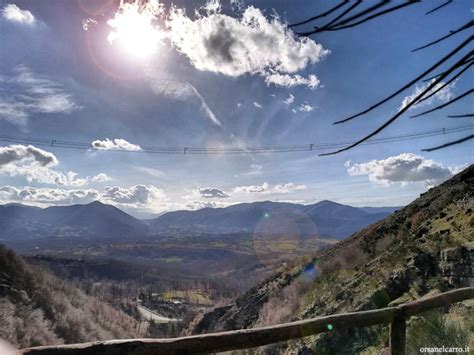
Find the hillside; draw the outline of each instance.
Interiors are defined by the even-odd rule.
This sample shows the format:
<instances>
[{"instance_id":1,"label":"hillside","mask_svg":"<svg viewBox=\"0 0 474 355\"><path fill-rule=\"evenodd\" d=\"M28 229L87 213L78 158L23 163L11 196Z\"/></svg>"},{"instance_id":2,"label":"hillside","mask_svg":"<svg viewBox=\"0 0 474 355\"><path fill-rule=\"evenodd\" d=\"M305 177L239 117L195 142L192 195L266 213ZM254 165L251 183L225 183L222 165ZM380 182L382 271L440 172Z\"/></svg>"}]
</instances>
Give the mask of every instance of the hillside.
<instances>
[{"instance_id":1,"label":"hillside","mask_svg":"<svg viewBox=\"0 0 474 355\"><path fill-rule=\"evenodd\" d=\"M117 208L96 201L92 203L84 205L56 206L43 209L19 205L8 205L0 206L0 240L17 239L28 239L51 236L62 236L69 237L74 236L97 237L114 237L137 236L145 234L147 230L145 223L129 215Z\"/></svg>"},{"instance_id":2,"label":"hillside","mask_svg":"<svg viewBox=\"0 0 474 355\"><path fill-rule=\"evenodd\" d=\"M301 217L303 216L314 224L313 230L321 236L328 237L343 238L389 215L394 209L383 208L379 211L375 208L371 208L370 212L363 209L340 204L330 201L322 201L312 205L305 205L264 201L265 202L244 203L222 208L207 208L196 211L179 211L167 213L157 218L151 223L153 230L158 231L173 229L198 230L209 233L253 232L265 216L274 211L283 212L288 215L292 215L292 223L301 224Z\"/></svg>"},{"instance_id":3,"label":"hillside","mask_svg":"<svg viewBox=\"0 0 474 355\"><path fill-rule=\"evenodd\" d=\"M237 299L235 303L215 310L205 315L195 329L196 333L245 328L350 311L366 310L404 302L429 294L474 284L474 164L440 186L431 189L406 207L381 221L355 234L350 238L319 253L315 259L297 263L296 266L279 270L274 276ZM409 347L413 350L423 341L427 344L442 344L455 346L474 338L474 306L471 301L453 307L447 316L435 313L411 321L409 325ZM334 332L307 338L303 341L280 346L279 352L297 353L304 347L309 354L311 349L317 349L318 354L339 354L370 353L386 346L388 328L380 326L345 332ZM268 353L276 353L275 346L267 349Z\"/></svg>"},{"instance_id":4,"label":"hillside","mask_svg":"<svg viewBox=\"0 0 474 355\"><path fill-rule=\"evenodd\" d=\"M42 345L81 342L106 339L127 338L138 336L134 327L134 320L125 314L100 301L85 294L73 285L59 279L41 267L27 262L13 252L0 245L0 338L18 347L25 347Z\"/></svg>"}]
</instances>

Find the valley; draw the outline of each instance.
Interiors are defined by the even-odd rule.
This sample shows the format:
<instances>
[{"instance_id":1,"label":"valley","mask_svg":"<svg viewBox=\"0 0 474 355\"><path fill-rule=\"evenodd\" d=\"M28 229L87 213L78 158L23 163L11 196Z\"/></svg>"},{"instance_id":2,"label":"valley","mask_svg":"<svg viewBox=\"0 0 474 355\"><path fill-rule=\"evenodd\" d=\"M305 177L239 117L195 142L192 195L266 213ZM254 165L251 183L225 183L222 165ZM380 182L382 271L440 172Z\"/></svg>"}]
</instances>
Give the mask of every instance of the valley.
<instances>
[{"instance_id":1,"label":"valley","mask_svg":"<svg viewBox=\"0 0 474 355\"><path fill-rule=\"evenodd\" d=\"M96 202L89 204L41 209L20 205L0 206L1 242L25 257L30 262L50 270L56 275L71 282L91 296L96 297L133 317L139 321L138 330L151 336L176 336L190 331L191 325L215 307L229 303L276 272L283 270L300 258L310 256L337 243L355 229L387 215L396 208L367 211L326 201L311 206L266 202L236 205L221 209L170 212L153 220L141 221L113 207ZM332 235L327 235L331 223L338 226Z\"/></svg>"}]
</instances>

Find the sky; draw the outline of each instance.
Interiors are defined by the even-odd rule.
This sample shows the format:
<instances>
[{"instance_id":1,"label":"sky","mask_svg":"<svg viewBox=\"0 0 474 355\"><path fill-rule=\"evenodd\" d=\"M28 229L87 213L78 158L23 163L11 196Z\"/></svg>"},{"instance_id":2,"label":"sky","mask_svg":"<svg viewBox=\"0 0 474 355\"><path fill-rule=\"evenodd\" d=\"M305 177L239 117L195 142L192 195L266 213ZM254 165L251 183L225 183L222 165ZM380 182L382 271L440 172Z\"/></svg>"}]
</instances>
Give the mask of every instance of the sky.
<instances>
[{"instance_id":1,"label":"sky","mask_svg":"<svg viewBox=\"0 0 474 355\"><path fill-rule=\"evenodd\" d=\"M360 146L336 155L320 157L318 149L289 153L184 155L185 147L221 149L353 142L380 126L427 85L421 81L369 114L339 126L331 123L358 112L398 89L468 37L465 32L424 50L412 53L412 49L429 42L464 24L472 18L472 2L459 0L430 15L424 15L436 2L423 2L353 28L306 37L297 36L287 25L329 9L326 1L281 0L163 1L152 0L145 2L106 0L9 0L0 3L0 203L22 203L41 207L103 201L142 218L172 210L222 207L238 203L268 200L311 204L325 199L355 206L403 206L473 162L474 141L431 152L420 151L465 136L472 128L447 135ZM473 103L471 96L448 108L415 119L410 116L450 100L472 87L472 67L464 76L403 115L375 138L384 138L472 124L472 118L447 118L447 114L471 114ZM152 154L148 147L179 147L184 154ZM53 142L80 142L82 149L68 149L56 146Z\"/></svg>"}]
</instances>

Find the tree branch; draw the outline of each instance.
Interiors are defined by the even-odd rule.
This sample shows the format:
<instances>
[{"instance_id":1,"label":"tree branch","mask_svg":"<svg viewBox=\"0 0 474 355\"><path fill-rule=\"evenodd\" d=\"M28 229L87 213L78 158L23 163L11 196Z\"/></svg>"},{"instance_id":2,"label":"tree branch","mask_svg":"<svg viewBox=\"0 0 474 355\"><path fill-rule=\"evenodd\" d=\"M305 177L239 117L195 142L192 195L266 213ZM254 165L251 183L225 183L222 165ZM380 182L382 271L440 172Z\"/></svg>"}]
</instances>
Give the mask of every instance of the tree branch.
<instances>
[{"instance_id":1,"label":"tree branch","mask_svg":"<svg viewBox=\"0 0 474 355\"><path fill-rule=\"evenodd\" d=\"M361 24L369 21L373 19L391 12L398 10L407 6L412 5L418 2L420 2L420 0L415 0L417 1L409 1L403 4L398 5L393 7L377 13L367 17L357 22L349 24L342 26L337 27L335 26L327 30L330 31L335 31L349 28L354 27Z\"/></svg>"},{"instance_id":2,"label":"tree branch","mask_svg":"<svg viewBox=\"0 0 474 355\"><path fill-rule=\"evenodd\" d=\"M442 149L447 147L465 142L471 139L474 139L474 135L469 135L469 136L462 138L458 140L446 143L442 145L430 148L424 149L421 150L423 151L430 152L436 150Z\"/></svg>"},{"instance_id":3,"label":"tree branch","mask_svg":"<svg viewBox=\"0 0 474 355\"><path fill-rule=\"evenodd\" d=\"M416 115L410 116L410 118L414 118L419 117L443 108L450 105L455 102L473 93L474 93L474 89L471 89L469 90L457 97L445 103L434 108Z\"/></svg>"},{"instance_id":4,"label":"tree branch","mask_svg":"<svg viewBox=\"0 0 474 355\"><path fill-rule=\"evenodd\" d=\"M382 105L383 104L396 96L414 84L445 62L468 44L474 39L474 35L472 35L452 51L445 56L417 77L389 96L373 105L367 109L345 119L338 121L334 122L334 124L340 124L348 121L363 115ZM471 50L468 56L464 56L469 58L474 52ZM447 72L445 72L437 76L438 77L443 75ZM459 67L462 63L458 65Z\"/></svg>"},{"instance_id":5,"label":"tree branch","mask_svg":"<svg viewBox=\"0 0 474 355\"><path fill-rule=\"evenodd\" d=\"M449 115L446 117L451 118L461 118L474 117L474 114L462 114L460 115Z\"/></svg>"},{"instance_id":6,"label":"tree branch","mask_svg":"<svg viewBox=\"0 0 474 355\"><path fill-rule=\"evenodd\" d=\"M337 154L341 152L346 151L358 145L376 135L392 123L412 106L425 95L433 89L439 83L453 71L458 67L458 64L463 62L470 53L469 53L452 66L446 73L442 75L438 78L432 83L422 92L409 102L409 103L382 125L371 133L363 138L345 148L332 152L328 153L320 154L320 156L324 156Z\"/></svg>"},{"instance_id":7,"label":"tree branch","mask_svg":"<svg viewBox=\"0 0 474 355\"><path fill-rule=\"evenodd\" d=\"M331 26L332 24L340 19L350 12L355 8L362 3L362 0L357 0L355 3L345 10L339 15L335 18L323 26L321 27L315 27L315 30L307 32L301 33L298 35L303 36L309 36L316 33L321 32L325 29Z\"/></svg>"},{"instance_id":8,"label":"tree branch","mask_svg":"<svg viewBox=\"0 0 474 355\"><path fill-rule=\"evenodd\" d=\"M325 12L310 18L304 21L298 23L292 24L288 26L289 28L296 27L301 25L306 24L315 20L326 16L329 15L341 7L349 3L351 1L347 0L343 0L342 2Z\"/></svg>"},{"instance_id":9,"label":"tree branch","mask_svg":"<svg viewBox=\"0 0 474 355\"><path fill-rule=\"evenodd\" d=\"M413 49L412 52L414 52L427 48L444 40L452 36L469 28L473 26L474 26L474 20L472 20L456 30L452 31L451 30L449 34L442 37L423 46Z\"/></svg>"},{"instance_id":10,"label":"tree branch","mask_svg":"<svg viewBox=\"0 0 474 355\"><path fill-rule=\"evenodd\" d=\"M424 14L427 15L428 15L437 11L447 5L448 5L453 2L453 0L449 0L439 6L431 10Z\"/></svg>"},{"instance_id":11,"label":"tree branch","mask_svg":"<svg viewBox=\"0 0 474 355\"><path fill-rule=\"evenodd\" d=\"M427 78L422 81L424 82L428 82L444 73L444 72L437 74ZM471 58L460 65L461 66L472 63L473 61L474 63L474 59Z\"/></svg>"},{"instance_id":12,"label":"tree branch","mask_svg":"<svg viewBox=\"0 0 474 355\"><path fill-rule=\"evenodd\" d=\"M418 103L420 103L427 100L433 96L444 88L448 86L448 85L459 77L474 64L472 63L469 64L469 65L465 67L458 73L454 76L448 81L442 85L437 89L434 91L429 95L420 100Z\"/></svg>"}]
</instances>

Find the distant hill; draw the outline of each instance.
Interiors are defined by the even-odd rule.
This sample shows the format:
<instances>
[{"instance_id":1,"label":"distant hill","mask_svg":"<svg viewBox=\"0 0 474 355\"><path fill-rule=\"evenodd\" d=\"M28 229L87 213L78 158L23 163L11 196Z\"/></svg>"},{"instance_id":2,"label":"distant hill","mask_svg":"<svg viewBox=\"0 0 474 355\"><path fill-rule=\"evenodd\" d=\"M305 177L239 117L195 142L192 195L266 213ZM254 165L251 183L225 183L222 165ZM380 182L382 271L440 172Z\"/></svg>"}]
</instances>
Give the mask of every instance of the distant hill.
<instances>
[{"instance_id":1,"label":"distant hill","mask_svg":"<svg viewBox=\"0 0 474 355\"><path fill-rule=\"evenodd\" d=\"M429 190L407 206L378 222L369 226L345 240L317 253L315 258L297 261L239 297L235 302L206 314L195 329L195 333L202 333L249 328L333 314L374 309L398 304L457 287L474 286L474 164L467 169L440 185ZM408 354L417 353L424 344L442 344L454 347L460 343L469 343L468 339L474 339L474 309L470 301L452 307L448 316L435 312L411 319L408 325ZM288 348L285 344L266 347L266 353L337 354L381 353L388 338L388 328L379 326L349 331L339 331L306 338ZM322 213L317 211L319 207L323 210L323 216L328 220L339 216L341 207L329 202L324 202L308 213ZM359 212L349 210L347 216L356 217Z\"/></svg>"},{"instance_id":2,"label":"distant hill","mask_svg":"<svg viewBox=\"0 0 474 355\"><path fill-rule=\"evenodd\" d=\"M86 294L73 285L59 279L42 267L28 263L12 251L0 246L0 338L20 348L33 346L81 342L120 338L127 338L139 336L134 328L134 320L124 313Z\"/></svg>"},{"instance_id":3,"label":"distant hill","mask_svg":"<svg viewBox=\"0 0 474 355\"><path fill-rule=\"evenodd\" d=\"M382 211L375 213L376 208L369 213L362 209L327 201L322 201L315 204L306 206L297 204L273 202L260 202L239 204L224 208L207 208L196 211L179 211L166 213L150 223L155 232L171 229L179 229L198 230L208 233L237 232L238 231L253 232L261 221L276 211L280 214L290 215L295 223L301 223L301 218L308 218L314 224L314 228L320 236L340 238L344 238L377 221L389 215L389 211Z\"/></svg>"},{"instance_id":4,"label":"distant hill","mask_svg":"<svg viewBox=\"0 0 474 355\"><path fill-rule=\"evenodd\" d=\"M147 227L145 223L129 215L115 207L97 202L84 205L58 206L41 209L33 207L18 205L6 205L0 206L0 240L17 239L28 239L40 237L55 236L69 237L73 236L102 237L116 237L137 236L147 234Z\"/></svg>"},{"instance_id":5,"label":"distant hill","mask_svg":"<svg viewBox=\"0 0 474 355\"><path fill-rule=\"evenodd\" d=\"M397 207L362 207L358 208L368 213L392 213L398 210L403 208L403 206L399 206Z\"/></svg>"},{"instance_id":6,"label":"distant hill","mask_svg":"<svg viewBox=\"0 0 474 355\"><path fill-rule=\"evenodd\" d=\"M254 233L261 221L273 215L284 216L287 223L294 223L302 228L300 233L317 234L323 237L329 237L342 239L379 220L390 214L390 208L379 211L373 207L369 211L329 201L324 201L308 206L296 204L265 201L266 202L244 203L222 208L206 208L195 211L178 211L166 213L154 219L148 220L139 220L115 207L97 202L83 205L57 206L44 209L16 204L0 205L0 240L24 240L48 237L85 237L89 238L126 237L134 238L152 234L158 234L171 230L182 230L188 232L198 232L214 234L226 234L238 232Z\"/></svg>"}]
</instances>

